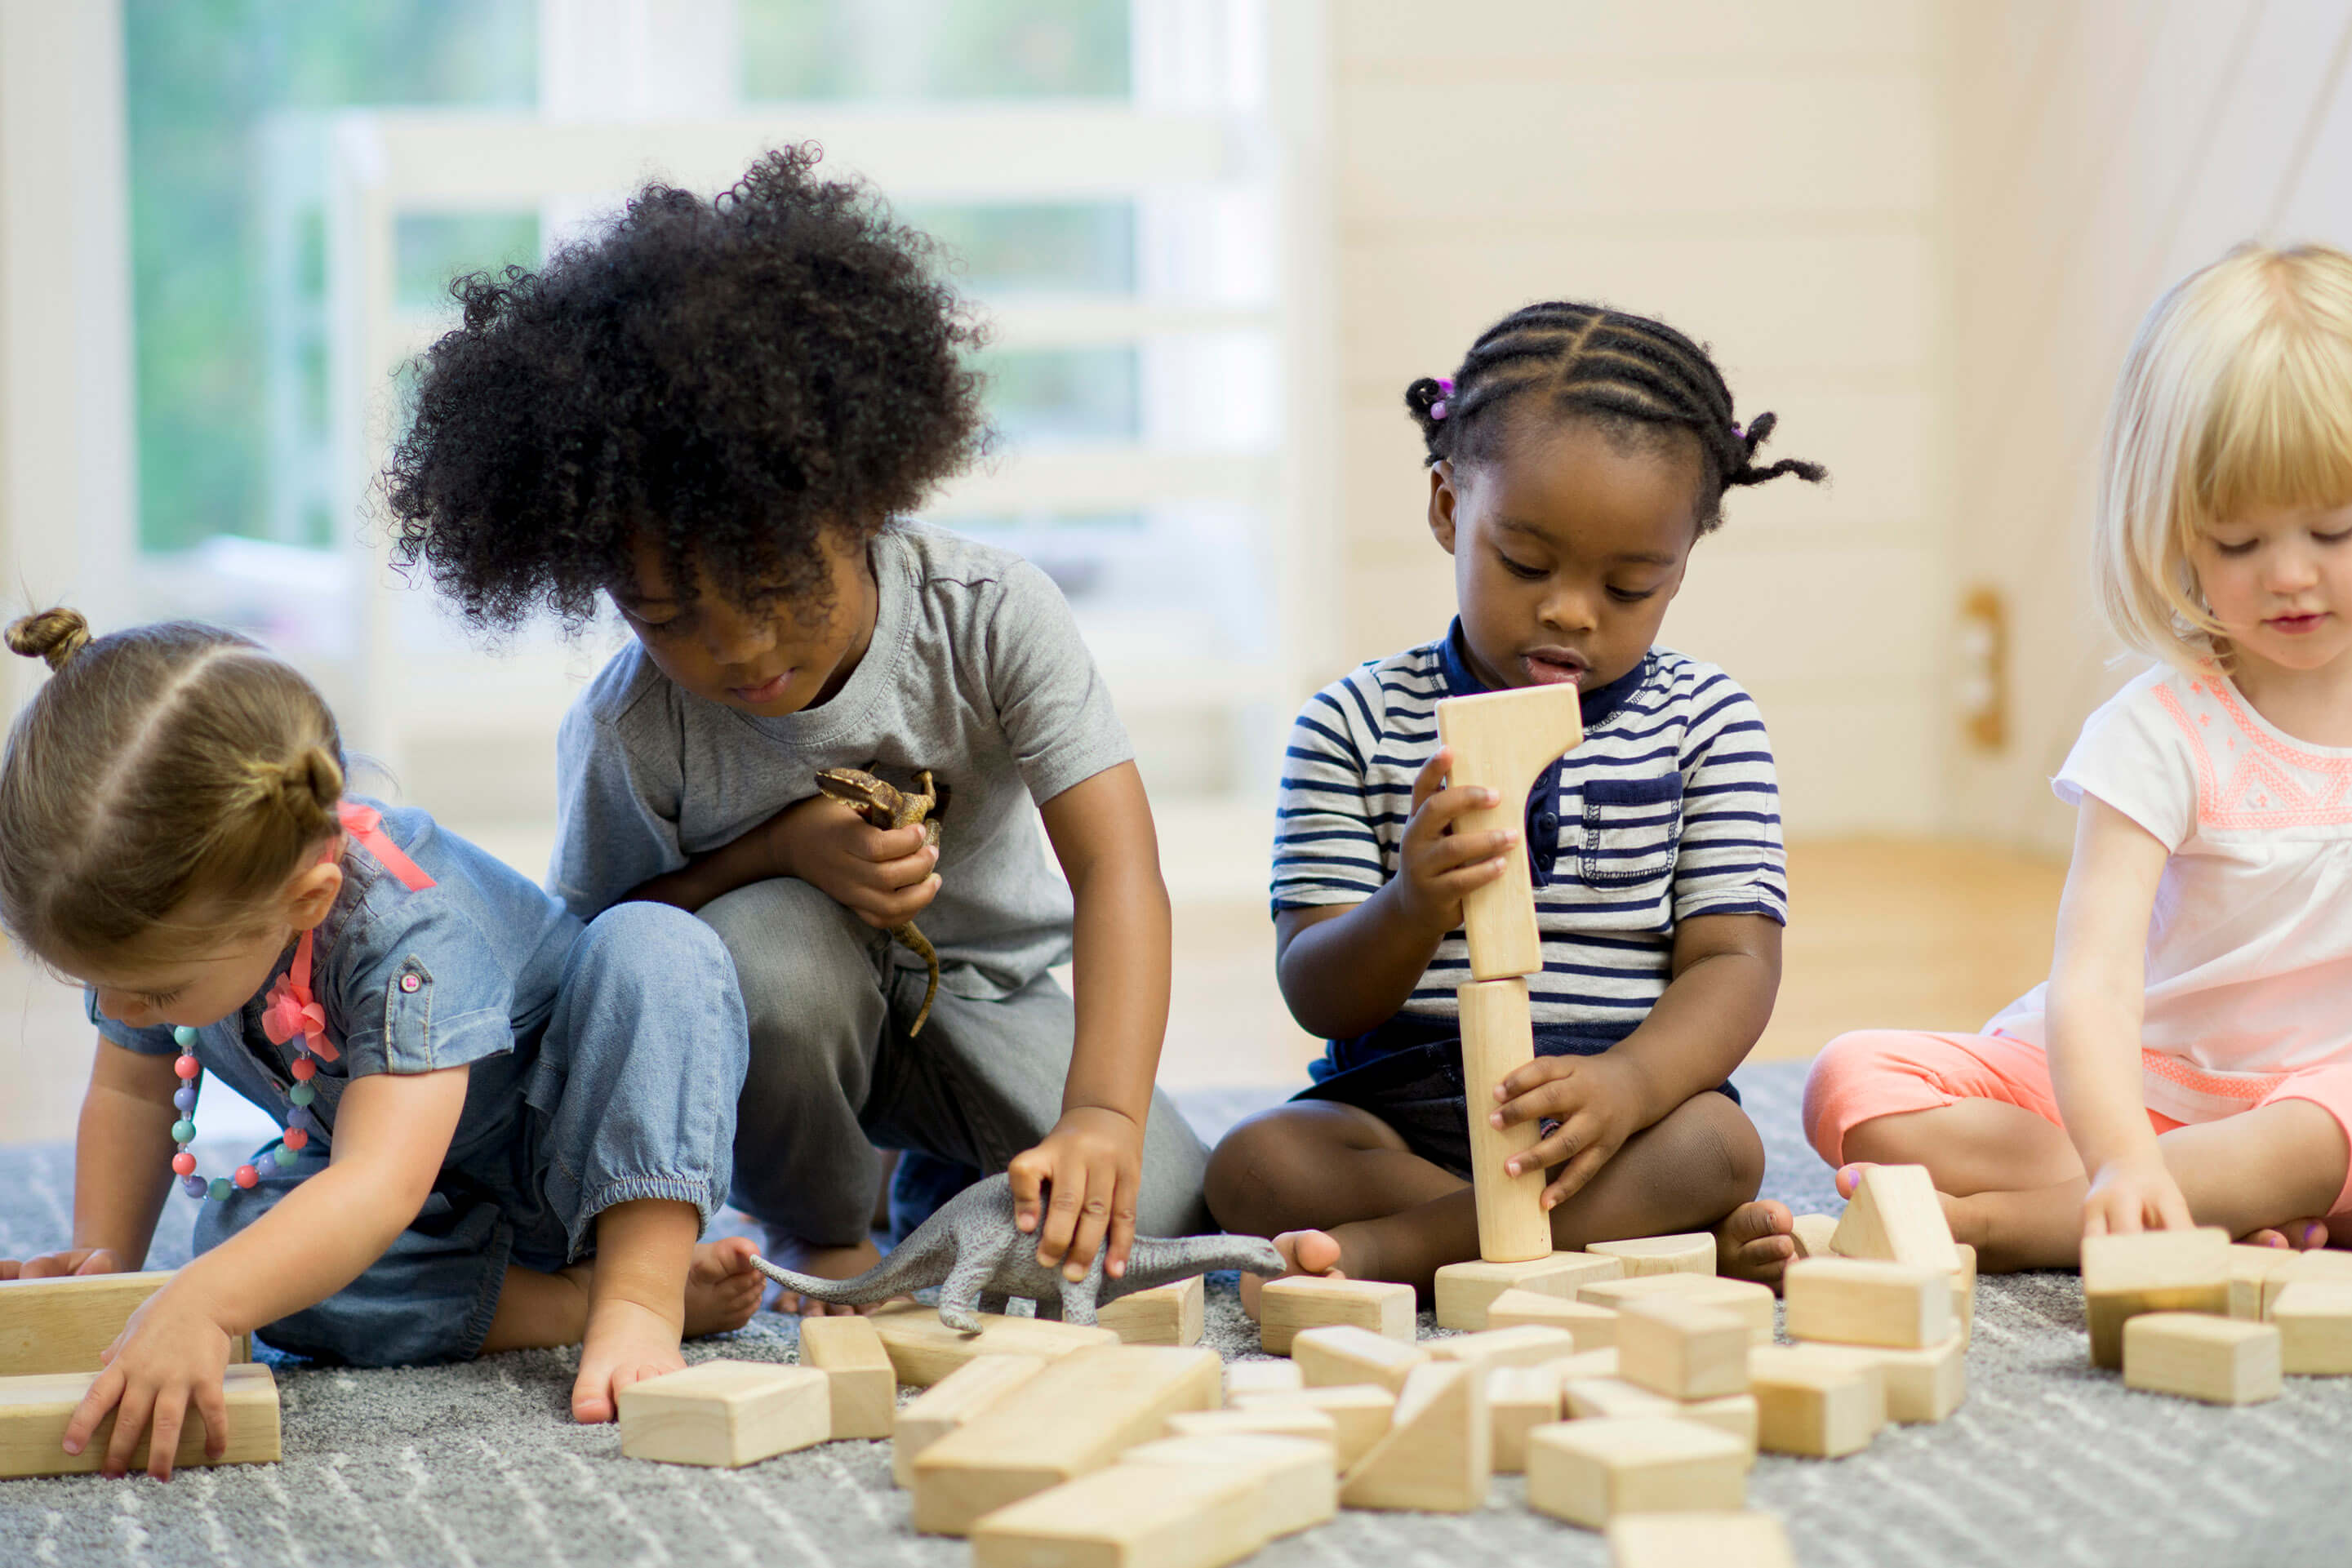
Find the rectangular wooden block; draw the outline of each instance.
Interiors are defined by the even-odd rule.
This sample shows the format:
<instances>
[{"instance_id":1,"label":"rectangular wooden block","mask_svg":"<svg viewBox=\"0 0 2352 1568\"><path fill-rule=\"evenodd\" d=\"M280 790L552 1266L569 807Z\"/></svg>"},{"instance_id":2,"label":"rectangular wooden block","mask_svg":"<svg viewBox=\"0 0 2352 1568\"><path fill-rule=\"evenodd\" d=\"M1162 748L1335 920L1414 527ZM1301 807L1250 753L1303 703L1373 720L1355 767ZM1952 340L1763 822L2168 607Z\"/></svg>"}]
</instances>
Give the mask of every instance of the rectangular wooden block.
<instances>
[{"instance_id":1,"label":"rectangular wooden block","mask_svg":"<svg viewBox=\"0 0 2352 1568\"><path fill-rule=\"evenodd\" d=\"M983 1331L976 1334L961 1333L941 1322L934 1307L910 1302L885 1307L868 1317L881 1339L899 1385L928 1388L973 1359L985 1354L1027 1354L1051 1361L1085 1348L1098 1348L1120 1343L1117 1332L1098 1325L1084 1326L1024 1317L982 1313Z\"/></svg>"},{"instance_id":2,"label":"rectangular wooden block","mask_svg":"<svg viewBox=\"0 0 2352 1568\"><path fill-rule=\"evenodd\" d=\"M1435 1360L1475 1364L1486 1368L1504 1365L1527 1366L1558 1360L1576 1353L1578 1347L1572 1335L1565 1330L1538 1325L1515 1326L1428 1341L1421 1345Z\"/></svg>"},{"instance_id":3,"label":"rectangular wooden block","mask_svg":"<svg viewBox=\"0 0 2352 1568\"><path fill-rule=\"evenodd\" d=\"M2230 1284L2229 1316L2244 1321L2263 1321L2264 1300L2263 1285L2269 1275L2299 1255L2288 1249L2233 1244L2229 1249Z\"/></svg>"},{"instance_id":4,"label":"rectangular wooden block","mask_svg":"<svg viewBox=\"0 0 2352 1568\"><path fill-rule=\"evenodd\" d=\"M1108 1345L1066 1354L929 1447L914 1462L914 1527L924 1533L964 1534L982 1515L1100 1469L1126 1449L1164 1435L1167 1418L1181 1411L1215 1408L1221 1396L1221 1358L1206 1348Z\"/></svg>"},{"instance_id":5,"label":"rectangular wooden block","mask_svg":"<svg viewBox=\"0 0 2352 1568\"><path fill-rule=\"evenodd\" d=\"M1205 1279L1196 1276L1125 1296L1102 1304L1097 1311L1097 1325L1110 1329L1127 1344L1188 1346L1200 1343L1205 1326Z\"/></svg>"},{"instance_id":6,"label":"rectangular wooden block","mask_svg":"<svg viewBox=\"0 0 2352 1568\"><path fill-rule=\"evenodd\" d=\"M1462 834L1506 829L1523 830L1527 796L1535 780L1581 737L1580 702L1574 688L1564 685L1539 685L1442 699L1435 706L1440 742L1453 753L1452 785L1490 788L1497 796L1497 805L1471 811L1455 820L1454 831ZM1504 855L1501 876L1469 893L1464 902L1464 925L1473 979L1485 980L1538 973L1544 967L1528 856Z\"/></svg>"},{"instance_id":7,"label":"rectangular wooden block","mask_svg":"<svg viewBox=\"0 0 2352 1568\"><path fill-rule=\"evenodd\" d=\"M2273 1304L2271 1321L2281 1335L2282 1369L2287 1374L2304 1375L2352 1375L2352 1281L2303 1281L2288 1284Z\"/></svg>"},{"instance_id":8,"label":"rectangular wooden block","mask_svg":"<svg viewBox=\"0 0 2352 1568\"><path fill-rule=\"evenodd\" d=\"M1342 1479L1341 1502L1349 1508L1454 1512L1475 1511L1486 1502L1493 1469L1492 1427L1486 1397L1484 1371L1464 1363L1434 1363L1413 1368L1399 1398L1389 1434Z\"/></svg>"},{"instance_id":9,"label":"rectangular wooden block","mask_svg":"<svg viewBox=\"0 0 2352 1568\"><path fill-rule=\"evenodd\" d=\"M1476 980L1456 988L1461 1058L1466 1093L1467 1132L1480 1255L1486 1260L1509 1262L1547 1259L1555 1249L1549 1218L1540 1200L1547 1176L1539 1162L1529 1161L1517 1176L1509 1174L1507 1162L1530 1149L1541 1136L1538 1124L1526 1121L1502 1129L1489 1124L1493 1091L1506 1077L1534 1061L1534 1040L1527 980L1518 977Z\"/></svg>"},{"instance_id":10,"label":"rectangular wooden block","mask_svg":"<svg viewBox=\"0 0 2352 1568\"><path fill-rule=\"evenodd\" d=\"M1252 1409L1233 1407L1176 1414L1168 1418L1168 1430L1171 1437L1214 1437L1247 1433L1291 1437L1318 1442L1337 1451L1336 1424L1328 1413L1304 1406Z\"/></svg>"},{"instance_id":11,"label":"rectangular wooden block","mask_svg":"<svg viewBox=\"0 0 2352 1568\"><path fill-rule=\"evenodd\" d=\"M1559 1373L1563 1380L1595 1377L1617 1378L1620 1374L1618 1355L1613 1345L1579 1353L1547 1364Z\"/></svg>"},{"instance_id":12,"label":"rectangular wooden block","mask_svg":"<svg viewBox=\"0 0 2352 1568\"><path fill-rule=\"evenodd\" d=\"M2263 1317L2267 1320L2282 1292L2290 1285L2300 1282L2352 1281L2352 1252L2328 1249L2296 1252L2292 1259L2274 1267L2263 1282Z\"/></svg>"},{"instance_id":13,"label":"rectangular wooden block","mask_svg":"<svg viewBox=\"0 0 2352 1568\"><path fill-rule=\"evenodd\" d=\"M1381 1281L1296 1276L1266 1281L1259 1297L1260 1346L1268 1354L1287 1354L1297 1333L1307 1329L1350 1324L1393 1340L1410 1343L1414 1339L1416 1318L1414 1291L1411 1285Z\"/></svg>"},{"instance_id":14,"label":"rectangular wooden block","mask_svg":"<svg viewBox=\"0 0 2352 1568\"><path fill-rule=\"evenodd\" d=\"M1303 1376L1295 1363L1287 1359L1253 1359L1227 1362L1223 1375L1227 1403L1249 1394L1298 1390L1304 1387Z\"/></svg>"},{"instance_id":15,"label":"rectangular wooden block","mask_svg":"<svg viewBox=\"0 0 2352 1568\"><path fill-rule=\"evenodd\" d=\"M1792 1231L1799 1257L1823 1257L1835 1255L1832 1241L1838 1223L1836 1217L1816 1214L1795 1216Z\"/></svg>"},{"instance_id":16,"label":"rectangular wooden block","mask_svg":"<svg viewBox=\"0 0 2352 1568\"><path fill-rule=\"evenodd\" d=\"M1796 1568L1797 1561L1781 1521L1775 1515L1759 1511L1632 1514L1612 1521L1605 1531L1612 1568Z\"/></svg>"},{"instance_id":17,"label":"rectangular wooden block","mask_svg":"<svg viewBox=\"0 0 2352 1568\"><path fill-rule=\"evenodd\" d=\"M800 1329L801 1364L824 1371L832 1388L832 1438L883 1438L891 1436L895 1418L898 1381L894 1364L871 1319L863 1315L834 1316L803 1317Z\"/></svg>"},{"instance_id":18,"label":"rectangular wooden block","mask_svg":"<svg viewBox=\"0 0 2352 1568\"><path fill-rule=\"evenodd\" d=\"M1639 1416L1669 1416L1699 1422L1723 1431L1739 1440L1752 1458L1758 1448L1759 1409L1754 1395L1747 1393L1694 1400L1676 1400L1614 1376L1592 1376L1563 1380L1563 1407L1570 1419L1603 1419Z\"/></svg>"},{"instance_id":19,"label":"rectangular wooden block","mask_svg":"<svg viewBox=\"0 0 2352 1568\"><path fill-rule=\"evenodd\" d=\"M1663 1274L1689 1274L1714 1277L1717 1271L1717 1250L1714 1236L1702 1232L1594 1242L1585 1249L1598 1256L1615 1257L1624 1265L1626 1278L1639 1278Z\"/></svg>"},{"instance_id":20,"label":"rectangular wooden block","mask_svg":"<svg viewBox=\"0 0 2352 1568\"><path fill-rule=\"evenodd\" d=\"M1401 1395L1409 1372L1431 1360L1428 1350L1351 1324L1301 1330L1291 1341L1290 1354L1308 1387L1374 1383Z\"/></svg>"},{"instance_id":21,"label":"rectangular wooden block","mask_svg":"<svg viewBox=\"0 0 2352 1568\"><path fill-rule=\"evenodd\" d=\"M1036 1375L1046 1364L1041 1357L1019 1355L978 1356L927 1389L897 1413L893 1434L893 1474L897 1486L909 1489L913 1483L913 1460L926 1448Z\"/></svg>"},{"instance_id":22,"label":"rectangular wooden block","mask_svg":"<svg viewBox=\"0 0 2352 1568\"><path fill-rule=\"evenodd\" d=\"M1733 1314L1669 1297L1632 1303L1621 1313L1617 1346L1622 1378L1675 1399L1699 1399L1742 1393L1747 1385L1747 1360L1752 1339L1748 1324Z\"/></svg>"},{"instance_id":23,"label":"rectangular wooden block","mask_svg":"<svg viewBox=\"0 0 2352 1568\"><path fill-rule=\"evenodd\" d=\"M1783 1276L1786 1331L1792 1339L1913 1348L1939 1344L1958 1332L1952 1314L1950 1276L1927 1268L1889 1261L1837 1258L1790 1261Z\"/></svg>"},{"instance_id":24,"label":"rectangular wooden block","mask_svg":"<svg viewBox=\"0 0 2352 1568\"><path fill-rule=\"evenodd\" d=\"M1831 1250L1843 1257L1903 1262L1949 1274L1960 1266L1941 1202L1927 1167L1916 1165L1874 1165L1863 1166L1855 1191L1832 1237Z\"/></svg>"},{"instance_id":25,"label":"rectangular wooden block","mask_svg":"<svg viewBox=\"0 0 2352 1568\"><path fill-rule=\"evenodd\" d=\"M1391 1428L1397 1396L1393 1391L1377 1385L1364 1384L1308 1388L1288 1393L1241 1395L1235 1407L1246 1410L1303 1408L1322 1413L1333 1422L1335 1445L1339 1466L1343 1473L1365 1456Z\"/></svg>"},{"instance_id":26,"label":"rectangular wooden block","mask_svg":"<svg viewBox=\"0 0 2352 1568\"><path fill-rule=\"evenodd\" d=\"M1744 1505L1748 1453L1736 1439L1710 1427L1670 1417L1583 1419L1537 1429L1528 1438L1527 1489L1530 1507L1590 1529L1601 1529L1623 1514L1741 1509Z\"/></svg>"},{"instance_id":27,"label":"rectangular wooden block","mask_svg":"<svg viewBox=\"0 0 2352 1568\"><path fill-rule=\"evenodd\" d=\"M1245 1468L1233 1465L1161 1466L1097 1470L1011 1502L975 1521L970 1530L974 1568L1218 1568L1254 1553L1265 1543L1263 1482Z\"/></svg>"},{"instance_id":28,"label":"rectangular wooden block","mask_svg":"<svg viewBox=\"0 0 2352 1568\"><path fill-rule=\"evenodd\" d=\"M1887 1420L1907 1424L1930 1423L1946 1419L1964 1400L1966 1389L1966 1342L1957 1333L1938 1346L1911 1349L1809 1343L1802 1345L1807 1355L1831 1363L1842 1360L1857 1367L1875 1371L1884 1384Z\"/></svg>"},{"instance_id":29,"label":"rectangular wooden block","mask_svg":"<svg viewBox=\"0 0 2352 1568\"><path fill-rule=\"evenodd\" d=\"M1580 1290L1580 1301L1622 1311L1633 1302L1669 1299L1730 1312L1748 1324L1753 1343L1770 1343L1774 1338L1776 1298L1770 1287L1753 1281L1676 1273L1598 1282Z\"/></svg>"},{"instance_id":30,"label":"rectangular wooden block","mask_svg":"<svg viewBox=\"0 0 2352 1568\"><path fill-rule=\"evenodd\" d=\"M1579 1251L1555 1251L1547 1258L1515 1263L1464 1262L1439 1267L1434 1279L1435 1322L1439 1327L1474 1333L1491 1326L1486 1318L1491 1304L1507 1291L1531 1291L1573 1301L1581 1285L1624 1276L1622 1260Z\"/></svg>"},{"instance_id":31,"label":"rectangular wooden block","mask_svg":"<svg viewBox=\"0 0 2352 1568\"><path fill-rule=\"evenodd\" d=\"M131 1315L173 1277L175 1270L147 1271L0 1281L0 1376L100 1370L102 1354L118 1337ZM251 1362L250 1337L240 1334L232 1341L231 1362L237 1364Z\"/></svg>"},{"instance_id":32,"label":"rectangular wooden block","mask_svg":"<svg viewBox=\"0 0 2352 1568\"><path fill-rule=\"evenodd\" d=\"M2123 1324L2123 1378L2126 1386L2224 1405L2250 1404L2277 1398L2283 1390L2280 1329L2275 1325L2200 1313L2165 1312L2135 1314Z\"/></svg>"},{"instance_id":33,"label":"rectangular wooden block","mask_svg":"<svg viewBox=\"0 0 2352 1568\"><path fill-rule=\"evenodd\" d=\"M1819 1458L1837 1458L1866 1448L1886 1421L1885 1377L1883 1370L1851 1358L1816 1354L1816 1346L1753 1346L1750 1354L1750 1391L1758 1402L1759 1447L1766 1451Z\"/></svg>"},{"instance_id":34,"label":"rectangular wooden block","mask_svg":"<svg viewBox=\"0 0 2352 1568\"><path fill-rule=\"evenodd\" d=\"M1126 1469L1138 1465L1219 1465L1242 1469L1257 1479L1262 1505L1261 1532L1270 1542L1332 1521L1338 1511L1338 1472L1329 1445L1257 1433L1208 1437L1176 1437L1146 1443L1125 1452L1116 1469Z\"/></svg>"},{"instance_id":35,"label":"rectangular wooden block","mask_svg":"<svg viewBox=\"0 0 2352 1568\"><path fill-rule=\"evenodd\" d=\"M629 1458L719 1468L736 1468L826 1441L830 1437L834 1394L825 1374L809 1366L721 1360L703 1363L626 1386L617 1396L622 1454Z\"/></svg>"},{"instance_id":36,"label":"rectangular wooden block","mask_svg":"<svg viewBox=\"0 0 2352 1568\"><path fill-rule=\"evenodd\" d=\"M1525 1468L1527 1433L1562 1419L1561 1379L1555 1366L1497 1366L1486 1372L1487 1406L1493 1437L1493 1469L1497 1473L1521 1473Z\"/></svg>"},{"instance_id":37,"label":"rectangular wooden block","mask_svg":"<svg viewBox=\"0 0 2352 1568\"><path fill-rule=\"evenodd\" d=\"M1611 1309L1530 1291L1513 1290L1497 1296L1486 1311L1488 1329L1530 1326L1550 1327L1570 1333L1579 1351L1612 1346L1615 1343L1617 1312Z\"/></svg>"},{"instance_id":38,"label":"rectangular wooden block","mask_svg":"<svg viewBox=\"0 0 2352 1568\"><path fill-rule=\"evenodd\" d=\"M80 1454L68 1456L61 1447L68 1422L99 1375L95 1371L27 1375L0 1378L0 1479L97 1473L113 1434L114 1416L103 1419ZM228 1427L226 1453L219 1462L205 1458L206 1431L203 1419L192 1408L173 1456L174 1468L211 1464L273 1463L279 1459L279 1402L274 1376L268 1366L242 1363L228 1366L224 1385ZM132 1474L143 1470L150 1458L148 1438L143 1436L128 1464Z\"/></svg>"},{"instance_id":39,"label":"rectangular wooden block","mask_svg":"<svg viewBox=\"0 0 2352 1568\"><path fill-rule=\"evenodd\" d=\"M1973 1319L1978 1273L1976 1250L1971 1244L1955 1243L1962 1264L1952 1279L1953 1309L1964 1344L1972 1339Z\"/></svg>"},{"instance_id":40,"label":"rectangular wooden block","mask_svg":"<svg viewBox=\"0 0 2352 1568\"><path fill-rule=\"evenodd\" d=\"M2219 1227L2084 1237L2082 1249L2081 1271L2089 1323L2092 1364L2114 1369L2122 1365L2122 1328L2130 1317L2145 1312L2171 1311L2227 1315L2230 1291L2230 1237Z\"/></svg>"}]
</instances>

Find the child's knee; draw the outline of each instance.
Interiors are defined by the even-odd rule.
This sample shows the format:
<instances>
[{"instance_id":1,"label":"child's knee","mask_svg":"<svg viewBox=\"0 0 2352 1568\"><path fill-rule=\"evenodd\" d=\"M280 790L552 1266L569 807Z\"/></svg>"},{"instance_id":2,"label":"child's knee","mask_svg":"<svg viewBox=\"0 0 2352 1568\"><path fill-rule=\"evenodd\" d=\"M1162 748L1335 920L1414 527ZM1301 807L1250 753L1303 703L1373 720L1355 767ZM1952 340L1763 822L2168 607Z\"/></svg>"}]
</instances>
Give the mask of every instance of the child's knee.
<instances>
[{"instance_id":1,"label":"child's knee","mask_svg":"<svg viewBox=\"0 0 2352 1568\"><path fill-rule=\"evenodd\" d=\"M1292 1209L1293 1171L1299 1158L1300 1134L1294 1118L1279 1108L1247 1118L1229 1131L1209 1155L1202 1185L1209 1212L1222 1228L1242 1234L1271 1235L1287 1228L1284 1216Z\"/></svg>"},{"instance_id":2,"label":"child's knee","mask_svg":"<svg viewBox=\"0 0 2352 1568\"><path fill-rule=\"evenodd\" d=\"M1756 1197L1763 1180L1766 1158L1760 1136L1746 1113L1728 1096L1710 1090L1691 1099L1658 1126L1666 1138L1665 1165L1692 1210L1719 1217Z\"/></svg>"}]
</instances>

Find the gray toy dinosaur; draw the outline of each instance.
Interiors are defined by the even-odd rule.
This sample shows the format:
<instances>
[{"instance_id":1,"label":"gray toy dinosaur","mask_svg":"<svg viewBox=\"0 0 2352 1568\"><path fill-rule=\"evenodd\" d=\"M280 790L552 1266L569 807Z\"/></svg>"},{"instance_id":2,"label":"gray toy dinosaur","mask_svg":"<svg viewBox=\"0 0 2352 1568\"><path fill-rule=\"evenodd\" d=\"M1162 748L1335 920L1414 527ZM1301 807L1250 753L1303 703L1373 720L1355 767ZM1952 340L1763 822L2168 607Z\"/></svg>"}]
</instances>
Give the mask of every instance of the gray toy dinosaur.
<instances>
[{"instance_id":1,"label":"gray toy dinosaur","mask_svg":"<svg viewBox=\"0 0 2352 1568\"><path fill-rule=\"evenodd\" d=\"M1114 1280L1105 1276L1103 1249L1098 1249L1088 1274L1075 1282L1036 1262L1036 1237L1018 1230L1007 1176L983 1178L950 1199L874 1269L852 1279L834 1281L797 1273L754 1257L755 1268L787 1289L831 1304L864 1306L938 1285L940 1319L953 1330L981 1332L980 1312L1002 1312L1009 1297L1024 1297L1037 1302L1037 1316L1093 1325L1099 1303L1210 1271L1238 1269L1276 1277L1286 1271L1282 1258L1269 1241L1230 1235L1134 1239L1125 1275Z\"/></svg>"}]
</instances>

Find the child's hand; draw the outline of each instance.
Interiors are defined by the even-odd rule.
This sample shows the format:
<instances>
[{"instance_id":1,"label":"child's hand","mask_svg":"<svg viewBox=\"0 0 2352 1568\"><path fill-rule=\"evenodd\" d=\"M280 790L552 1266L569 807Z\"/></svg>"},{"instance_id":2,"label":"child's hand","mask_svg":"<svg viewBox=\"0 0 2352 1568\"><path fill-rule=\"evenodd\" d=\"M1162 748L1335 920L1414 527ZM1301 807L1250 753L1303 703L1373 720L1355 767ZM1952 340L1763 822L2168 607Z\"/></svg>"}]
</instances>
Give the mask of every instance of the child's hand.
<instances>
[{"instance_id":1,"label":"child's hand","mask_svg":"<svg viewBox=\"0 0 2352 1568\"><path fill-rule=\"evenodd\" d=\"M1605 1052L1590 1056L1564 1055L1542 1057L1507 1075L1495 1092L1497 1103L1488 1112L1490 1122L1498 1127L1549 1120L1559 1124L1547 1135L1507 1163L1507 1171L1515 1176L1530 1168L1562 1167L1543 1189L1540 1199L1547 1213L1576 1194L1643 1125L1643 1094L1633 1069L1622 1059Z\"/></svg>"},{"instance_id":2,"label":"child's hand","mask_svg":"<svg viewBox=\"0 0 2352 1568\"><path fill-rule=\"evenodd\" d=\"M886 930L911 920L933 901L941 883L935 872L940 852L928 844L922 825L886 830L870 826L843 803L819 794L793 804L756 831L768 836L771 854L781 874L795 877L814 885L872 926Z\"/></svg>"},{"instance_id":3,"label":"child's hand","mask_svg":"<svg viewBox=\"0 0 2352 1568\"><path fill-rule=\"evenodd\" d=\"M142 1433L152 1427L148 1473L158 1480L168 1480L191 1402L205 1425L205 1455L215 1461L226 1453L227 1430L224 1383L232 1341L184 1282L176 1281L157 1292L132 1315L104 1357L107 1364L68 1423L62 1446L68 1454L80 1454L110 1409L117 1417L100 1469L109 1477L124 1475Z\"/></svg>"},{"instance_id":4,"label":"child's hand","mask_svg":"<svg viewBox=\"0 0 2352 1568\"><path fill-rule=\"evenodd\" d=\"M2153 1148L2105 1161L2094 1175L2082 1207L2084 1236L2141 1232L2145 1229L2192 1228L2196 1224L2179 1186L2158 1152Z\"/></svg>"},{"instance_id":5,"label":"child's hand","mask_svg":"<svg viewBox=\"0 0 2352 1568\"><path fill-rule=\"evenodd\" d=\"M1396 895L1417 922L1442 935L1463 923L1463 897L1503 874L1503 857L1522 837L1516 828L1466 833L1452 831L1454 822L1465 814L1498 804L1496 792L1483 787L1444 788L1452 760L1450 749L1442 747L1429 758L1414 781L1409 819L1401 847Z\"/></svg>"},{"instance_id":6,"label":"child's hand","mask_svg":"<svg viewBox=\"0 0 2352 1568\"><path fill-rule=\"evenodd\" d=\"M85 1248L69 1249L19 1260L0 1259L0 1281L34 1280L127 1271L126 1265L110 1248Z\"/></svg>"},{"instance_id":7,"label":"child's hand","mask_svg":"<svg viewBox=\"0 0 2352 1568\"><path fill-rule=\"evenodd\" d=\"M1013 1158L1008 1171L1020 1230L1041 1234L1036 1258L1043 1267L1060 1265L1066 1279L1082 1280L1108 1236L1107 1276L1123 1276L1134 1235L1144 1130L1126 1115L1103 1107L1077 1107L1066 1112L1041 1144Z\"/></svg>"}]
</instances>

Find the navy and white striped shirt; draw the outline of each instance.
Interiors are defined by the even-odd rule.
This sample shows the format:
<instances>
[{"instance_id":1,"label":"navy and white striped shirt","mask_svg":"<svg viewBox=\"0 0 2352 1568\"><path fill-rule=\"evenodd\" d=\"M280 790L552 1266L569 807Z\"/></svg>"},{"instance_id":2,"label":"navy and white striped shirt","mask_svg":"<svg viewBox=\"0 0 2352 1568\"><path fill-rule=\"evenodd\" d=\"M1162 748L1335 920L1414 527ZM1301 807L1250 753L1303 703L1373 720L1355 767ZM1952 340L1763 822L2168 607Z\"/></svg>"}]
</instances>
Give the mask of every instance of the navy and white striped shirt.
<instances>
[{"instance_id":1,"label":"navy and white striped shirt","mask_svg":"<svg viewBox=\"0 0 2352 1568\"><path fill-rule=\"evenodd\" d=\"M1545 967L1528 979L1534 1021L1620 1039L1640 1022L1667 986L1676 923L1704 915L1750 914L1786 924L1787 889L1774 760L1754 701L1719 668L1655 647L1622 679L1582 695L1585 739L1530 789L1526 831ZM1315 695L1296 722L1287 750L1278 809L1272 890L1275 911L1361 903L1397 873L1415 776L1438 747L1434 706L1439 699L1486 690L1467 667L1458 621L1446 637L1364 665ZM1431 1019L1457 1017L1455 988L1470 979L1465 939L1459 926L1444 939L1403 1012Z\"/></svg>"}]
</instances>

